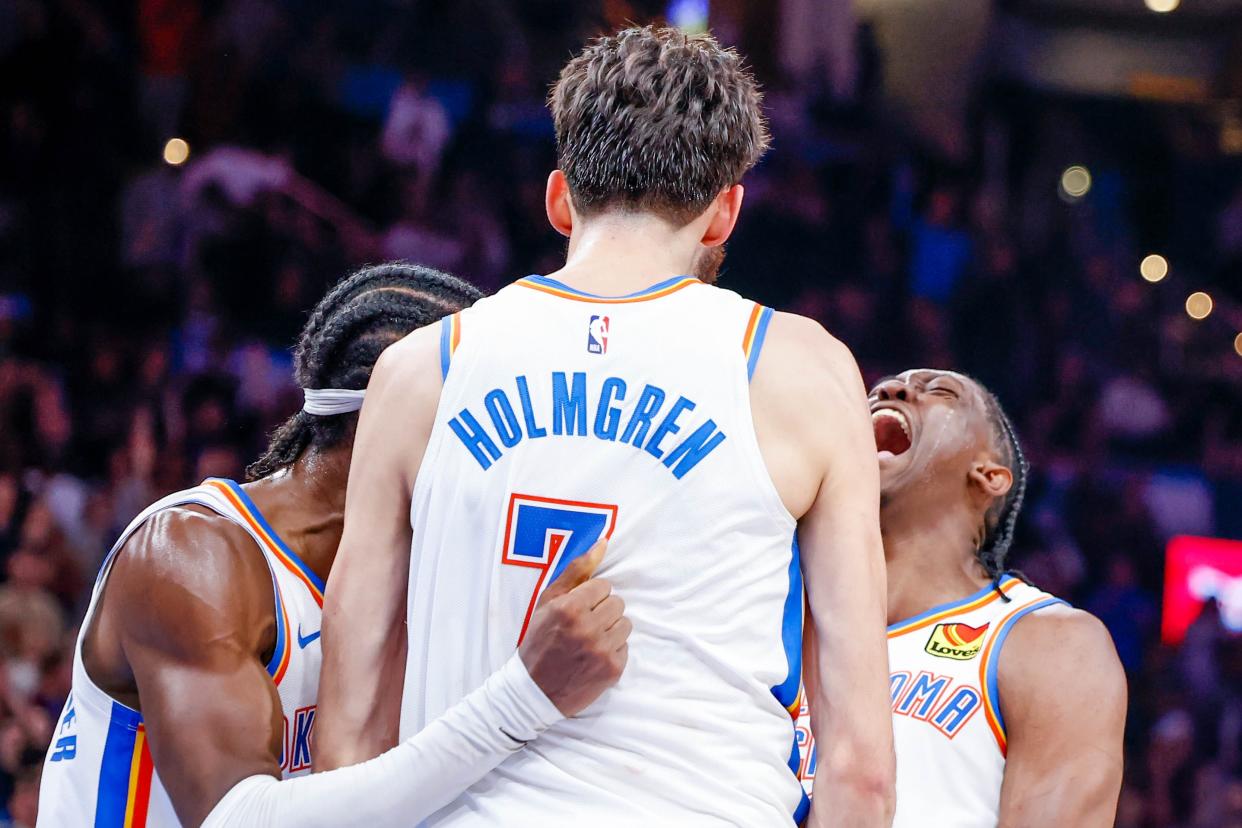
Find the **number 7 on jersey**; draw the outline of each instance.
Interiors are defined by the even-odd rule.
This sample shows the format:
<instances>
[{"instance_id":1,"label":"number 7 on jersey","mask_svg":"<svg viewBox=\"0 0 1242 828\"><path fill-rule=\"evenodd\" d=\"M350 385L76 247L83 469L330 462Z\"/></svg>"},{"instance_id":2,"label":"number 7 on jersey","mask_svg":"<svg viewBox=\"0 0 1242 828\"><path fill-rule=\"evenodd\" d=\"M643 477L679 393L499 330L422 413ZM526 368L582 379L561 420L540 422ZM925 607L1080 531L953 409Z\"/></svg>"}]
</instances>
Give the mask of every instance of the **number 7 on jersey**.
<instances>
[{"instance_id":1,"label":"number 7 on jersey","mask_svg":"<svg viewBox=\"0 0 1242 828\"><path fill-rule=\"evenodd\" d=\"M544 587L558 576L572 560L587 553L600 537L611 538L617 515L617 505L576 501L514 493L509 499L502 552L502 564L538 569L539 573L519 632L518 645L522 642L538 599Z\"/></svg>"}]
</instances>

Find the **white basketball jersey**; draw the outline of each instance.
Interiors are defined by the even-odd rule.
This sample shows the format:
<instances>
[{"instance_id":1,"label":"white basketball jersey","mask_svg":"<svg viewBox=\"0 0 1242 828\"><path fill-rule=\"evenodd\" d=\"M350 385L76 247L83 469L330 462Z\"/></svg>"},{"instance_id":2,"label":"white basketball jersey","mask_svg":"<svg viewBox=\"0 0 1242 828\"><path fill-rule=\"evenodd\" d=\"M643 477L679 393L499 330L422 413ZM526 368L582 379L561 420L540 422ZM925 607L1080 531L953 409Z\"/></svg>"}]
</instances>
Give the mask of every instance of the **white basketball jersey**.
<instances>
[{"instance_id":1,"label":"white basketball jersey","mask_svg":"<svg viewBox=\"0 0 1242 828\"><path fill-rule=\"evenodd\" d=\"M591 297L545 277L528 277L442 323L443 393L413 496L408 659L402 717L402 736L414 734L475 688L508 659L524 634L540 591L603 534L612 540L597 574L611 582L634 626L626 669L618 684L581 714L552 727L430 820L436 826L559 826L586 819L593 825L790 825L804 798L791 762L798 688L803 597L794 526L767 473L753 428L748 387L772 311L686 276L623 298Z\"/></svg>"},{"instance_id":2,"label":"white basketball jersey","mask_svg":"<svg viewBox=\"0 0 1242 828\"><path fill-rule=\"evenodd\" d=\"M888 628L890 684L897 771L895 828L996 828L1007 745L997 681L997 670L1004 641L1015 622L1029 613L1064 602L1010 575L999 583L1007 601L991 585L964 599L937 607ZM816 771L808 712L804 705L798 722L799 742L809 749L800 771L808 793Z\"/></svg>"},{"instance_id":3,"label":"white basketball jersey","mask_svg":"<svg viewBox=\"0 0 1242 828\"><path fill-rule=\"evenodd\" d=\"M55 730L44 766L40 790L39 827L92 826L99 828L162 828L180 825L151 758L142 714L111 698L91 680L82 663L82 641L116 554L132 534L155 513L171 507L190 505L206 507L244 528L254 539L272 572L277 630L275 649L267 668L277 686L284 715L284 737L281 767L285 777L308 774L311 767L311 743L321 662L319 641L323 583L275 533L240 486L230 480L209 479L199 486L167 496L142 512L117 540L100 570L75 651L72 690Z\"/></svg>"}]
</instances>

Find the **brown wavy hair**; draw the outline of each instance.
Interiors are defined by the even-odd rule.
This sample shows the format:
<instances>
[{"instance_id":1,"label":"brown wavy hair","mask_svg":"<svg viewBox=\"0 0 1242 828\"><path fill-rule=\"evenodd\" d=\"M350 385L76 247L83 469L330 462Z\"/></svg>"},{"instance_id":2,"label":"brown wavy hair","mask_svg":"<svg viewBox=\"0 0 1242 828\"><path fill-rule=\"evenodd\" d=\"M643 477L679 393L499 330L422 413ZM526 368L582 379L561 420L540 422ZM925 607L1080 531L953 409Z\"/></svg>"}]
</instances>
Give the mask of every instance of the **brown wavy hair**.
<instances>
[{"instance_id":1,"label":"brown wavy hair","mask_svg":"<svg viewBox=\"0 0 1242 828\"><path fill-rule=\"evenodd\" d=\"M701 214L723 190L740 181L768 149L769 135L761 107L762 95L753 76L735 51L721 46L710 34L689 35L676 28L635 27L593 41L564 67L548 98L556 129L559 166L566 176L575 208L585 216L611 208L655 213L682 226Z\"/></svg>"}]
</instances>

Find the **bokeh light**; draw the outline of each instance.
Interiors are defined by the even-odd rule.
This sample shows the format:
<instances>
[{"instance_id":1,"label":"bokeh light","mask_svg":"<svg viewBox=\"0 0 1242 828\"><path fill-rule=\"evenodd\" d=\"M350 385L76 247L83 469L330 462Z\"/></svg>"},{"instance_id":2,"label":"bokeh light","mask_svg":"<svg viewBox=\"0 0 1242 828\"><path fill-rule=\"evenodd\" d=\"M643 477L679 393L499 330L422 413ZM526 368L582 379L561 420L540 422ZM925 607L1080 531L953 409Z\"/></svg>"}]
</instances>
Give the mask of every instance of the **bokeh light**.
<instances>
[{"instance_id":1,"label":"bokeh light","mask_svg":"<svg viewBox=\"0 0 1242 828\"><path fill-rule=\"evenodd\" d=\"M1240 356L1242 356L1242 331L1235 336L1234 342L1234 349L1236 353Z\"/></svg>"},{"instance_id":2,"label":"bokeh light","mask_svg":"<svg viewBox=\"0 0 1242 828\"><path fill-rule=\"evenodd\" d=\"M1088 193L1092 184L1090 172L1084 167L1079 165L1073 165L1065 169L1061 176L1060 187L1063 194L1072 200L1080 199Z\"/></svg>"},{"instance_id":3,"label":"bokeh light","mask_svg":"<svg viewBox=\"0 0 1242 828\"><path fill-rule=\"evenodd\" d=\"M1186 301L1185 308L1188 315L1192 318L1198 320L1204 319L1212 312L1213 306L1213 301L1207 293L1201 291L1197 291L1189 295Z\"/></svg>"},{"instance_id":4,"label":"bokeh light","mask_svg":"<svg viewBox=\"0 0 1242 828\"><path fill-rule=\"evenodd\" d=\"M183 139L179 138L172 138L164 145L163 156L165 162L171 165L177 166L182 164L189 158L190 150L188 143Z\"/></svg>"},{"instance_id":5,"label":"bokeh light","mask_svg":"<svg viewBox=\"0 0 1242 828\"><path fill-rule=\"evenodd\" d=\"M1146 7L1153 12L1160 13L1168 13L1173 11L1178 8L1180 4L1180 0L1144 0Z\"/></svg>"},{"instance_id":6,"label":"bokeh light","mask_svg":"<svg viewBox=\"0 0 1242 828\"><path fill-rule=\"evenodd\" d=\"M1151 283L1157 283L1164 279L1168 273L1169 268L1167 260L1162 256L1158 254L1149 254L1140 262L1140 272L1143 279Z\"/></svg>"}]
</instances>

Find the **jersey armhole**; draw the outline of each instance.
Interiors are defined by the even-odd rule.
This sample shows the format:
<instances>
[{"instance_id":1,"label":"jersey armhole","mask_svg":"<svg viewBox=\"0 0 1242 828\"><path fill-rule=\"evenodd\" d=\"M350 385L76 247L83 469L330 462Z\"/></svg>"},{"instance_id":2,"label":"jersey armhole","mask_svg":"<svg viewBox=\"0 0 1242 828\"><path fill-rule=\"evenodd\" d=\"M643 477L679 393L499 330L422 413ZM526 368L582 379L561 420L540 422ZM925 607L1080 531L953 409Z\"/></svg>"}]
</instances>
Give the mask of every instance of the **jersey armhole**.
<instances>
[{"instance_id":1,"label":"jersey armhole","mask_svg":"<svg viewBox=\"0 0 1242 828\"><path fill-rule=\"evenodd\" d=\"M747 372L748 382L752 379L757 366L766 335L767 328L773 315L773 309L755 303L748 320L743 339L743 352L747 362Z\"/></svg>"},{"instance_id":2,"label":"jersey armhole","mask_svg":"<svg viewBox=\"0 0 1242 828\"><path fill-rule=\"evenodd\" d=\"M443 318L440 323L441 327L440 340L440 356L442 375L442 379L447 379L452 357L460 342L461 332L461 325L460 312Z\"/></svg>"},{"instance_id":3,"label":"jersey armhole","mask_svg":"<svg viewBox=\"0 0 1242 828\"><path fill-rule=\"evenodd\" d=\"M276 574L265 554L264 559L271 573L275 605L276 639L273 653L266 666L266 670L278 687L283 679L289 664L292 650L287 611Z\"/></svg>"},{"instance_id":4,"label":"jersey armhole","mask_svg":"<svg viewBox=\"0 0 1242 828\"><path fill-rule=\"evenodd\" d=\"M1067 602L1052 596L1047 596L1020 607L1004 618L985 648L980 665L980 682L986 719L1003 758L1007 753L1007 734L1002 714L998 684L998 671L1001 651L1006 638L1016 622L1029 613L1054 605L1061 604L1068 606Z\"/></svg>"}]
</instances>

